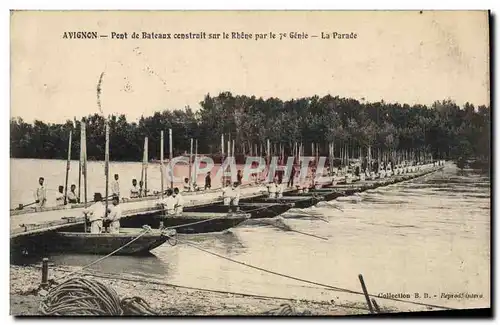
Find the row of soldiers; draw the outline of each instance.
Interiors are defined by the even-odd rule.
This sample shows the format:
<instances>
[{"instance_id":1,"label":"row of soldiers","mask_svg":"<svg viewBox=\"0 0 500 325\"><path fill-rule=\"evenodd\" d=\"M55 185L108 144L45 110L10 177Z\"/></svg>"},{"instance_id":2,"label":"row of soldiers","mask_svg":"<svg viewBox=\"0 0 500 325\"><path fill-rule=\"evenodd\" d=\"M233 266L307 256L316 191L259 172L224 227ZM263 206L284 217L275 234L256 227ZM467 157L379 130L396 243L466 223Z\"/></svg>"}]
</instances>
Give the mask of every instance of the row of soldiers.
<instances>
[{"instance_id":1,"label":"row of soldiers","mask_svg":"<svg viewBox=\"0 0 500 325\"><path fill-rule=\"evenodd\" d=\"M74 204L79 203L79 199L76 193L75 194L76 189L76 185L72 183L70 190L65 199L64 186L59 186L58 191L56 195L56 206L62 206L66 204ZM39 185L36 191L35 196L35 203L37 203L39 207L45 207L47 203L47 192L46 188L44 184L44 177L39 177Z\"/></svg>"},{"instance_id":2,"label":"row of soldiers","mask_svg":"<svg viewBox=\"0 0 500 325\"><path fill-rule=\"evenodd\" d=\"M70 191L65 195L64 190L64 186L60 185L56 194L56 206L63 206L67 204L75 204L80 203L80 199L76 192L76 185L73 183L70 187ZM39 207L46 207L48 199L47 196L47 190L44 184L45 180L44 177L39 177L39 185L35 193L35 203L37 203ZM143 182L141 181L138 183L136 179L132 179L132 186L130 190L130 198L137 198L147 196L149 191L143 187ZM119 175L115 173L114 180L111 184L110 189L111 189L111 193L110 197L116 196L120 199L122 197L120 192Z\"/></svg>"},{"instance_id":3,"label":"row of soldiers","mask_svg":"<svg viewBox=\"0 0 500 325\"><path fill-rule=\"evenodd\" d=\"M119 204L120 201L117 195L112 195L112 205L108 206L108 210L106 214L106 207L101 193L94 193L94 202L91 206L84 210L84 213L90 223L90 229L91 233L102 233L106 231L110 233L118 233L120 228L120 220L122 216L122 210ZM163 208L167 216L181 216L183 211L184 200L178 188L172 189L168 188L166 192L166 196L157 203L157 205ZM104 227L105 224L109 224L108 227Z\"/></svg>"}]
</instances>

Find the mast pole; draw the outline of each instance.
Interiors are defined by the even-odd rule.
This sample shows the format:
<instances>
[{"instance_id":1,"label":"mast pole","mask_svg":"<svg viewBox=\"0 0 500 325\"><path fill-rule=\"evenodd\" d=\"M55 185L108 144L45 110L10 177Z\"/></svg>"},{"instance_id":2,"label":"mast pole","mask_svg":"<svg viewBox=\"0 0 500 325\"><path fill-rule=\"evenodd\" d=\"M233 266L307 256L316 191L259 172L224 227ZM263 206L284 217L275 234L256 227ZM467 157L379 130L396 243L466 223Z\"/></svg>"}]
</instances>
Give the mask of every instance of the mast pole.
<instances>
[{"instance_id":1,"label":"mast pole","mask_svg":"<svg viewBox=\"0 0 500 325\"><path fill-rule=\"evenodd\" d=\"M83 131L82 142L83 149L82 151L83 155L82 160L82 169L84 185L84 198L85 208L87 204L87 157L86 136L86 124L84 121L82 124L82 133Z\"/></svg>"},{"instance_id":2,"label":"mast pole","mask_svg":"<svg viewBox=\"0 0 500 325\"><path fill-rule=\"evenodd\" d=\"M190 147L189 164L189 187L191 188L193 183L192 178L192 166L193 148L193 138L190 138Z\"/></svg>"},{"instance_id":3,"label":"mast pole","mask_svg":"<svg viewBox=\"0 0 500 325\"><path fill-rule=\"evenodd\" d=\"M147 174L148 164L148 137L145 137L144 150L144 159L143 157L144 165L144 196L147 196L148 180Z\"/></svg>"},{"instance_id":4,"label":"mast pole","mask_svg":"<svg viewBox=\"0 0 500 325\"><path fill-rule=\"evenodd\" d=\"M170 173L170 187L173 188L173 167L172 162L173 157L173 152L172 133L172 129L169 129L169 155Z\"/></svg>"},{"instance_id":5,"label":"mast pole","mask_svg":"<svg viewBox=\"0 0 500 325\"><path fill-rule=\"evenodd\" d=\"M105 191L105 217L107 217L108 213L108 197L109 171L109 126L108 121L106 118L105 125L105 186L106 184Z\"/></svg>"},{"instance_id":6,"label":"mast pole","mask_svg":"<svg viewBox=\"0 0 500 325\"><path fill-rule=\"evenodd\" d=\"M72 132L70 129L68 144L68 154L66 170L65 181L65 186L64 201L64 205L68 204L67 203L67 194L68 180L70 167L71 155L72 134Z\"/></svg>"},{"instance_id":7,"label":"mast pole","mask_svg":"<svg viewBox=\"0 0 500 325\"><path fill-rule=\"evenodd\" d=\"M163 199L164 193L164 132L162 129L161 133L160 146L160 165L161 183L161 196Z\"/></svg>"}]
</instances>

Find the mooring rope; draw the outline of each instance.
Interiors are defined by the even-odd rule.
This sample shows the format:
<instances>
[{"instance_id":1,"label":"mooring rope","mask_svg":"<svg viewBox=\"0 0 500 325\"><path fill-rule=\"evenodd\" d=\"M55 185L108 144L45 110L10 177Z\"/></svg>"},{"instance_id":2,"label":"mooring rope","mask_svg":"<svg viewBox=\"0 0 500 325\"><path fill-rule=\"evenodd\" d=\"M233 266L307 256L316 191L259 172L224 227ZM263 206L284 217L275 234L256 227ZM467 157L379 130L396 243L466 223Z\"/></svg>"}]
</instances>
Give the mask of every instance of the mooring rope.
<instances>
[{"instance_id":1,"label":"mooring rope","mask_svg":"<svg viewBox=\"0 0 500 325\"><path fill-rule=\"evenodd\" d=\"M120 274L110 273L111 274L93 273L85 273L90 276L107 279L119 279L124 281L133 282L135 283L140 282L149 284L162 285L169 287L180 288L185 289L194 290L224 294L230 294L239 296L257 298L282 300L294 302L300 301L323 305L333 305L340 307L356 309L370 311L367 307L360 305L357 306L353 305L348 305L340 304L336 302L328 301L321 301L305 299L292 298L288 297L272 296L255 294L213 289L202 288L183 285L170 283L157 280L145 279L133 277L124 277ZM307 288L320 289L318 288L304 286Z\"/></svg>"},{"instance_id":2,"label":"mooring rope","mask_svg":"<svg viewBox=\"0 0 500 325\"><path fill-rule=\"evenodd\" d=\"M233 259L211 251L205 249L197 245L187 241L179 240L179 242L187 245L209 254L222 258L235 263L267 273L294 280L323 287L331 290L336 291L353 294L360 295L365 295L363 292L347 289L330 285L308 280L284 274L274 271L266 269L239 261ZM417 302L394 298L377 296L373 295L369 295L370 297L379 299L390 300L405 303L437 308L442 309L448 309L453 310L457 308L455 308Z\"/></svg>"},{"instance_id":3,"label":"mooring rope","mask_svg":"<svg viewBox=\"0 0 500 325\"><path fill-rule=\"evenodd\" d=\"M43 315L58 316L67 316L71 315L76 316L100 316L143 315L158 315L141 297L133 297L120 300L115 290L106 286L98 281L77 277L68 280L51 289L40 303L39 308Z\"/></svg>"}]
</instances>

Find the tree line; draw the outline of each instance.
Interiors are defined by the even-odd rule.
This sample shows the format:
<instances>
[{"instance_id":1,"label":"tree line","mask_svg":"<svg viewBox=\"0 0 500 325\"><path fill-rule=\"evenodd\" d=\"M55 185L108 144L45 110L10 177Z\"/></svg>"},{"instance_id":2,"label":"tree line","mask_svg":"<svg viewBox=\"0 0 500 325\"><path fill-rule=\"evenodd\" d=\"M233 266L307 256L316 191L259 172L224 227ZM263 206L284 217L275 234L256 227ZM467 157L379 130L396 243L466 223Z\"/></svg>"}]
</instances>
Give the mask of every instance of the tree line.
<instances>
[{"instance_id":1,"label":"tree line","mask_svg":"<svg viewBox=\"0 0 500 325\"><path fill-rule=\"evenodd\" d=\"M348 98L333 97L329 95L322 97L315 96L284 101L277 98L262 98L234 95L228 91L213 97L208 93L200 103L201 109L195 112L190 108L167 110L129 122L124 115L109 116L110 134L110 156L112 161L142 161L144 137L148 137L150 159L159 159L160 131L165 131L165 152L168 156L168 129L172 129L174 156L190 151L190 138L198 139L198 153L218 155L221 151L221 133L235 140L235 155L246 155L263 153L268 139L272 145L273 154L280 146L287 156L292 154L297 143L303 143L305 156L312 154L311 143L320 155L328 155L332 143L337 158L346 147L355 156L360 151L366 156L366 148L371 147L374 153L382 151L397 152L419 150L443 159L474 158L490 160L490 108L486 106L477 106L467 103L461 107L450 100L436 101L431 106L380 102L371 103ZM66 159L69 131L73 130L72 145L72 159L78 159L79 155L81 123L79 119L67 120L64 124L48 123L39 120L29 123L16 116L10 120L11 142L11 158ZM87 123L87 155L90 160L103 160L105 147L105 117L95 114L80 118Z\"/></svg>"}]
</instances>

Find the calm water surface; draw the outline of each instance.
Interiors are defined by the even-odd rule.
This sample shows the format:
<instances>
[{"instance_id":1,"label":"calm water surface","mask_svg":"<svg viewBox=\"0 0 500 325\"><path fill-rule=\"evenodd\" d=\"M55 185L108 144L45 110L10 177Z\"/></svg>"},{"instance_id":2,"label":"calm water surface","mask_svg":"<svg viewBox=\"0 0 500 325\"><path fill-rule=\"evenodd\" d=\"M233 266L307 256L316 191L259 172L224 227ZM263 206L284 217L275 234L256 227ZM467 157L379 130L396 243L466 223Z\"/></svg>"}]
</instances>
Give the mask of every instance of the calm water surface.
<instances>
[{"instance_id":1,"label":"calm water surface","mask_svg":"<svg viewBox=\"0 0 500 325\"><path fill-rule=\"evenodd\" d=\"M47 190L48 205L55 205L56 194L60 185L65 186L66 161L62 160L27 159L10 159L11 177L10 183L11 187L11 208L15 208L20 204L27 204L33 202L38 184L39 177L44 177ZM110 162L110 182L115 174L119 174L120 180L120 190L123 196L128 196L132 185L132 179L141 180L142 162ZM87 199L92 201L94 192L100 192L104 194L105 188L104 161L89 161L87 169L88 176L87 183ZM160 165L151 163L148 167L148 190L161 190L161 178ZM68 190L73 183L78 188L79 175L78 170L78 161L71 161L68 179ZM189 175L189 167L185 165L175 165L174 176L182 179ZM220 180L215 177L220 166L216 165L211 171L212 177L212 188L220 186ZM204 187L205 175L199 174L197 180L197 184ZM170 185L170 181L165 174L164 179L165 188ZM182 189L183 181L173 184ZM81 181L83 201L83 178Z\"/></svg>"},{"instance_id":2,"label":"calm water surface","mask_svg":"<svg viewBox=\"0 0 500 325\"><path fill-rule=\"evenodd\" d=\"M449 164L444 170L415 180L369 191L347 198L342 198L328 203L322 202L304 211L293 211L283 215L286 223L295 229L329 238L326 241L267 226L250 226L238 227L223 233L186 236L182 238L195 242L203 248L249 264L297 277L357 291L361 290L357 274L363 274L370 294L391 293L409 293L414 301L461 308L490 307L490 176L461 171ZM175 284L210 289L303 299L363 302L364 297L332 291L255 270L203 252L183 244L172 247L166 244L153 251L154 256L141 258L131 257L112 257L93 267L101 272L141 275L145 278L155 278ZM24 181L25 186L36 187L36 177L42 172L37 163L22 160L22 168L12 163L13 196L24 191L15 181ZM51 257L56 264L80 266L95 260L95 256L65 255ZM112 171L140 175L140 164L112 164ZM463 299L441 299L441 293L459 293L481 294L483 298ZM421 309L421 307L379 299L378 304L404 309ZM295 218L305 212L326 218L329 223L309 218ZM51 172L44 172L47 178L61 176L55 170ZM431 295L429 299L414 298L415 293ZM331 207L331 203L341 207L343 212Z\"/></svg>"}]
</instances>

